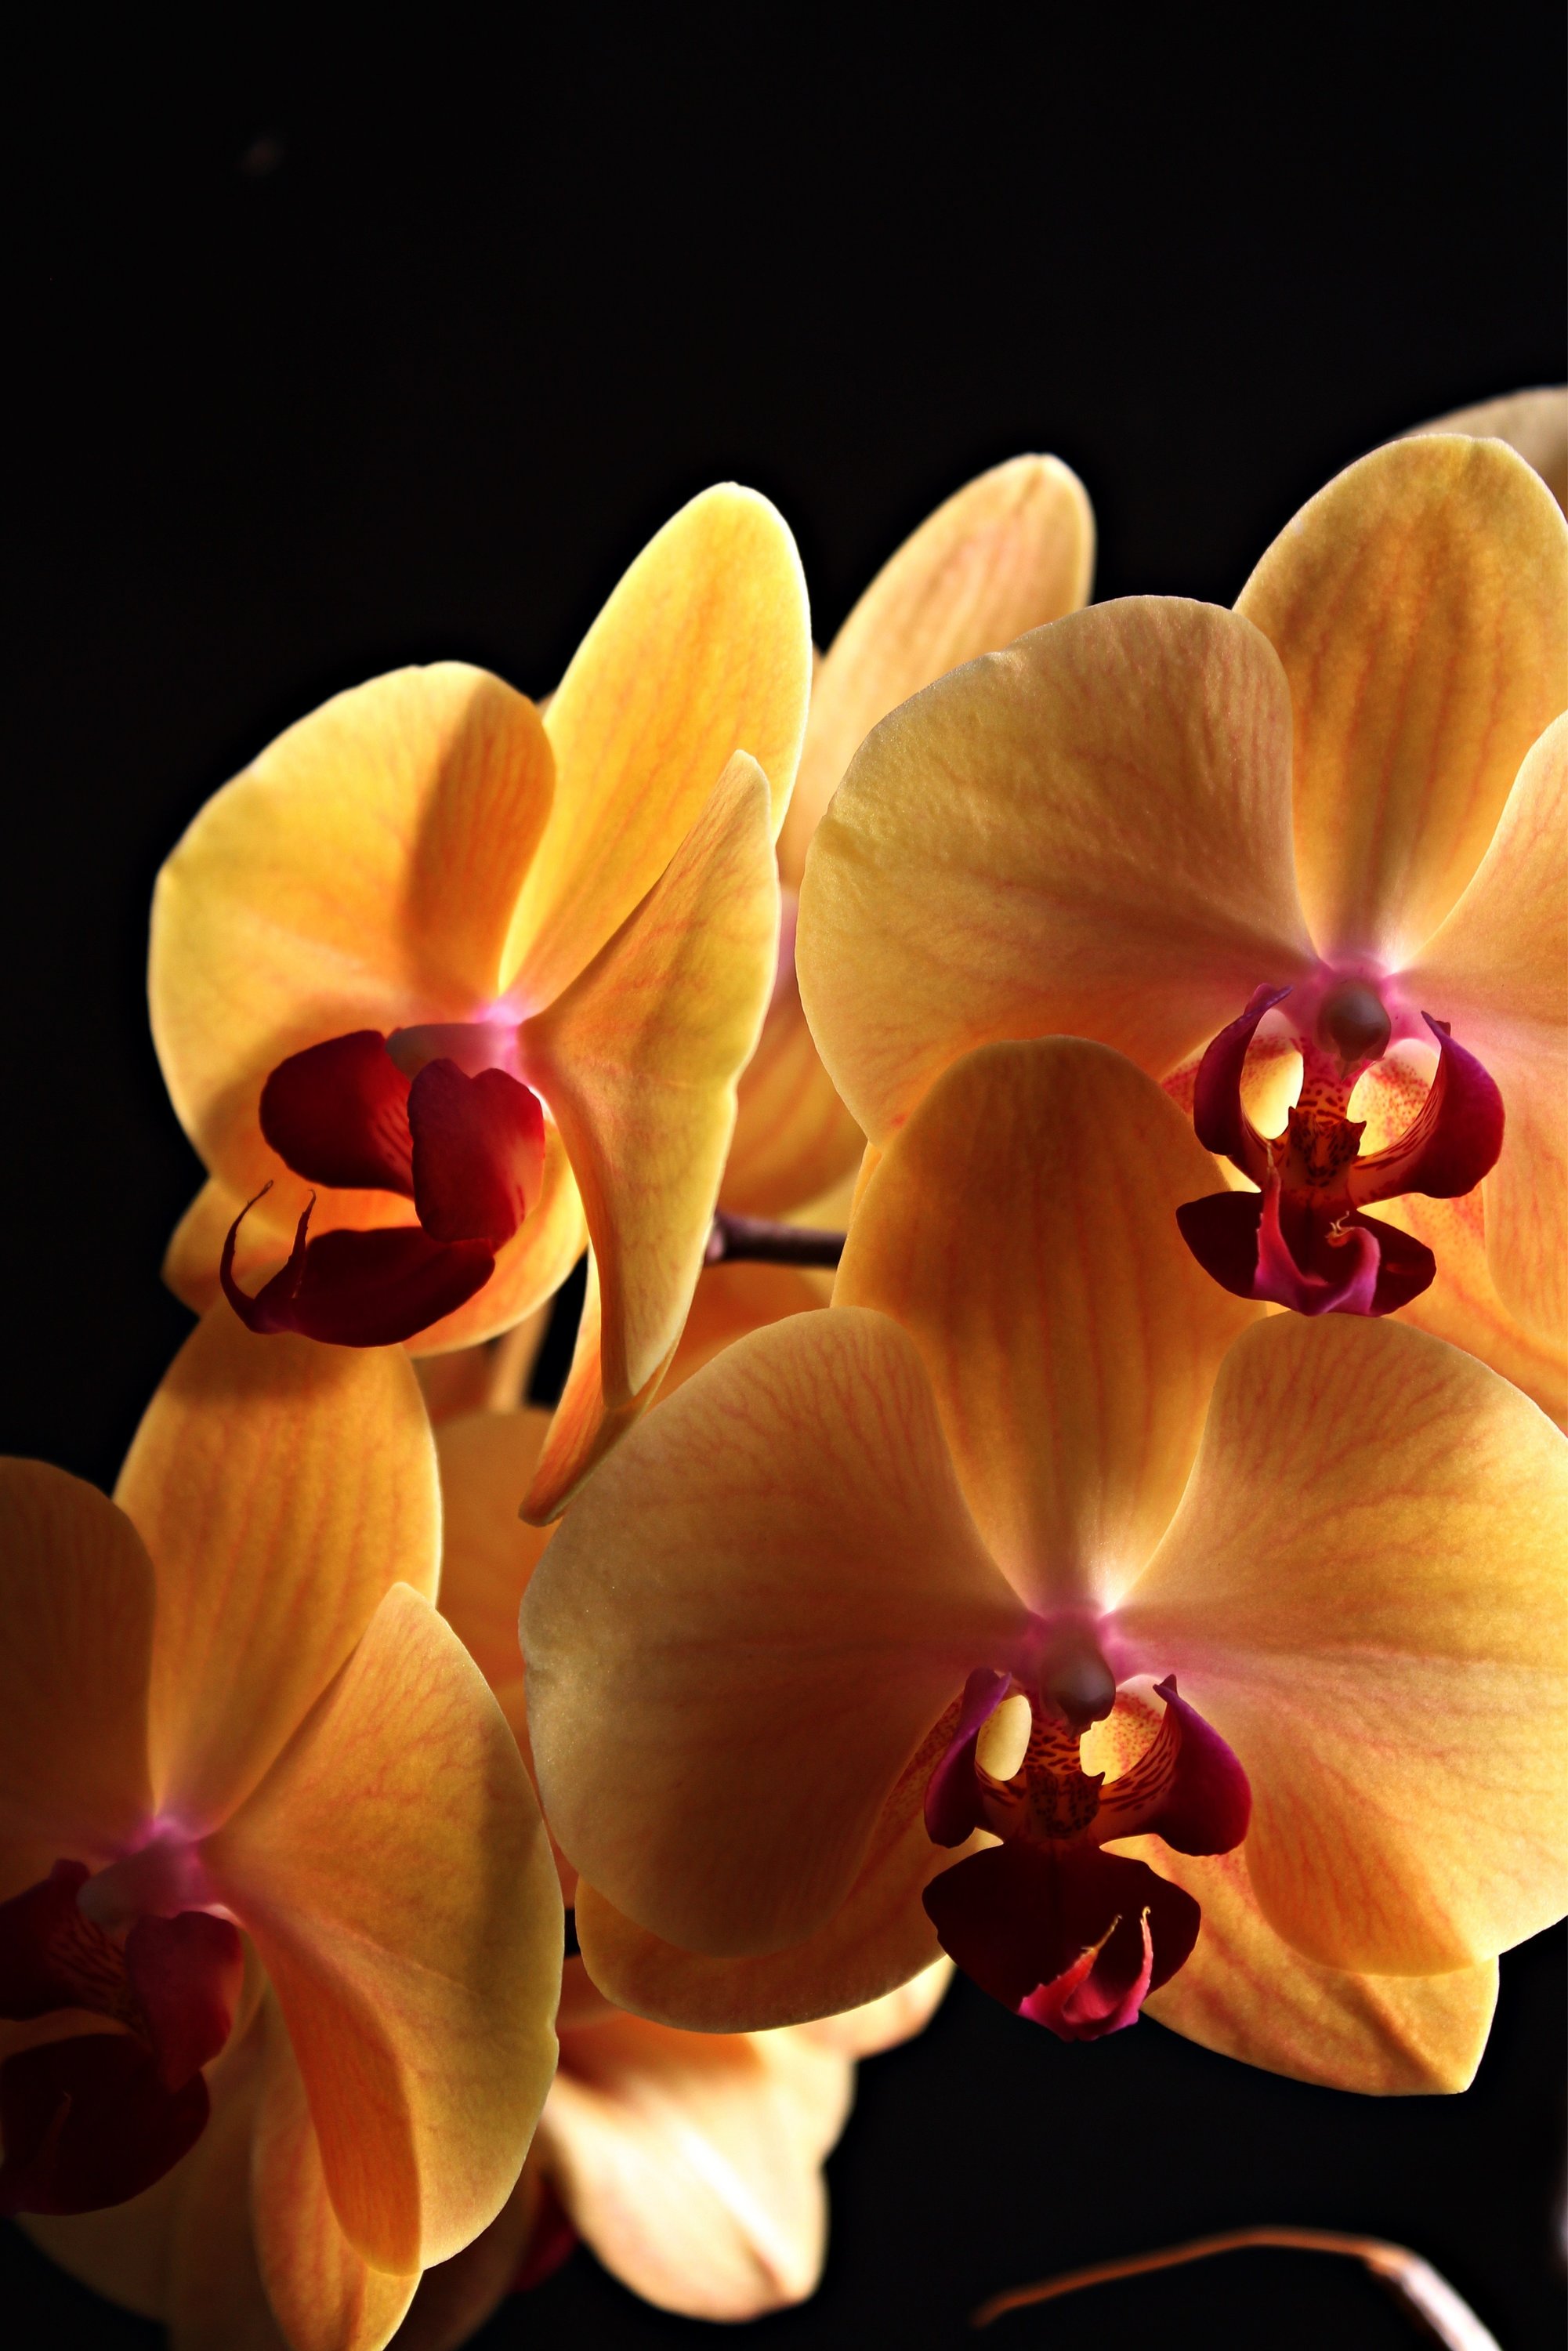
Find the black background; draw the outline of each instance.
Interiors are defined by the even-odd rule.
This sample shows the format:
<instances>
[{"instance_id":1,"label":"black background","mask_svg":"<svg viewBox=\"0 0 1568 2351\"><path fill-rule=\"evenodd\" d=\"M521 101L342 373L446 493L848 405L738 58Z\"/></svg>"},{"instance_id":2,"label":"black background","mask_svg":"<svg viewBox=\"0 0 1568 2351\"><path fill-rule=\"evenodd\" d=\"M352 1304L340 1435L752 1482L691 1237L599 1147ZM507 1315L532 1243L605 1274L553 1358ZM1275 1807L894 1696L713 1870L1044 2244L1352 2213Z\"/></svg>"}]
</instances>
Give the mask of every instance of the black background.
<instances>
[{"instance_id":1,"label":"black background","mask_svg":"<svg viewBox=\"0 0 1568 2351\"><path fill-rule=\"evenodd\" d=\"M1558 6L1500 6L1442 25L1428 8L978 8L927 14L580 4L557 20L433 16L422 30L240 29L57 16L47 42L11 49L6 140L10 646L4 843L5 1443L106 1482L187 1320L156 1280L162 1242L199 1175L163 1102L141 997L146 901L157 863L206 795L286 722L338 687L399 662L461 654L544 691L627 558L687 494L732 475L773 496L799 534L824 643L878 563L931 506L977 469L1025 447L1055 449L1084 476L1101 519L1100 595L1157 589L1229 600L1276 528L1330 473L1391 432L1459 402L1563 374L1563 30ZM1367 2230L1412 2242L1448 2272L1511 2351L1561 2340L1562 1932L1506 1960L1501 2014L1479 2085L1458 2101L1363 2102L1256 2075L1146 2024L1098 2048L1063 2048L961 1987L921 2043L870 2065L832 2179L836 2238L818 2300L758 2330L767 2345L954 2344L985 2293L1066 2265L1259 2219ZM1252 2254L1004 2322L998 2342L1396 2346L1415 2338L1374 2286L1335 2262ZM695 2340L697 2330L634 2304L580 2252L554 2282L497 2316L483 2343L626 2346ZM0 2251L6 2340L130 2346L159 2338L67 2285L6 2231Z\"/></svg>"}]
</instances>

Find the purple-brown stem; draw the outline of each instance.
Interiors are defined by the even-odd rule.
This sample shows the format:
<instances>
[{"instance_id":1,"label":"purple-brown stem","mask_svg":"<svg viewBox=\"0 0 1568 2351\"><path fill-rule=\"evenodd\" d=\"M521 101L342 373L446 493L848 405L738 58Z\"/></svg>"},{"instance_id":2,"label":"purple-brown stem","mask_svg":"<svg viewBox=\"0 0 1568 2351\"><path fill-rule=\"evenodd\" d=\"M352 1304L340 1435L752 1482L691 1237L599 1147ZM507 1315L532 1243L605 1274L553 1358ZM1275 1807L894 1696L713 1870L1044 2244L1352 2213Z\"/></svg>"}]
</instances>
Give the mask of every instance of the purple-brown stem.
<instances>
[{"instance_id":1,"label":"purple-brown stem","mask_svg":"<svg viewBox=\"0 0 1568 2351\"><path fill-rule=\"evenodd\" d=\"M803 1228L768 1219L743 1216L716 1210L703 1259L706 1266L745 1261L768 1263L832 1270L838 1266L846 1239L842 1231Z\"/></svg>"},{"instance_id":2,"label":"purple-brown stem","mask_svg":"<svg viewBox=\"0 0 1568 2351\"><path fill-rule=\"evenodd\" d=\"M1215 2234L1173 2247L1081 2268L1043 2282L994 2295L974 2312L970 2324L979 2328L1011 2312L1048 2302L1087 2287L1172 2268L1235 2250L1270 2248L1326 2252L1355 2259L1389 2288L1400 2304L1428 2336L1452 2351L1500 2351L1496 2340L1453 2288L1429 2263L1407 2248L1374 2238L1303 2228L1261 2225Z\"/></svg>"}]
</instances>

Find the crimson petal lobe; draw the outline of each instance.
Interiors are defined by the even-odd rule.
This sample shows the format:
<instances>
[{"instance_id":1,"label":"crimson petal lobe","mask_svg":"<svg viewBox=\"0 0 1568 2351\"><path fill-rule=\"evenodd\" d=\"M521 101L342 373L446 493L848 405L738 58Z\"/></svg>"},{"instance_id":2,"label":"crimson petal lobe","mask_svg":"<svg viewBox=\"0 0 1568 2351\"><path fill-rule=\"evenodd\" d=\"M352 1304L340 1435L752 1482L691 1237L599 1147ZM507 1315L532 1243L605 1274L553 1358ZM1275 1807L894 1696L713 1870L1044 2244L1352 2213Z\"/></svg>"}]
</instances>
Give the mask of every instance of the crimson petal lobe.
<instances>
[{"instance_id":1,"label":"crimson petal lobe","mask_svg":"<svg viewBox=\"0 0 1568 2351\"><path fill-rule=\"evenodd\" d=\"M0 2165L0 2212L79 2213L123 2202L162 2178L199 2137L209 2116L206 2081L198 2072L172 2094L162 2085L156 2058L142 2042L125 2033L92 2032L33 2046L0 2063L0 2134L5 2151Z\"/></svg>"},{"instance_id":2,"label":"crimson petal lobe","mask_svg":"<svg viewBox=\"0 0 1568 2351\"><path fill-rule=\"evenodd\" d=\"M328 1343L365 1347L402 1343L463 1304L481 1289L495 1269L494 1256L481 1241L442 1244L416 1227L383 1228L369 1232L340 1230L308 1240L309 1204L300 1218L288 1261L253 1298L241 1290L233 1272L236 1236L249 1204L229 1230L220 1266L220 1282L232 1308L250 1330L265 1336L288 1331Z\"/></svg>"},{"instance_id":3,"label":"crimson petal lobe","mask_svg":"<svg viewBox=\"0 0 1568 2351\"><path fill-rule=\"evenodd\" d=\"M1497 1162L1503 1143L1504 1110L1500 1090L1481 1062L1451 1037L1448 1024L1423 1014L1440 1048L1437 1069L1421 1110L1403 1136L1388 1148L1357 1161L1350 1173L1351 1196L1359 1205L1413 1192L1440 1198L1461 1196L1473 1189Z\"/></svg>"},{"instance_id":4,"label":"crimson petal lobe","mask_svg":"<svg viewBox=\"0 0 1568 2351\"><path fill-rule=\"evenodd\" d=\"M335 1038L290 1056L271 1071L261 1092L260 1123L264 1138L295 1173L308 1181L337 1188L382 1189L413 1197L408 1111L410 1081L390 1058L382 1033L367 1029Z\"/></svg>"},{"instance_id":5,"label":"crimson petal lobe","mask_svg":"<svg viewBox=\"0 0 1568 2351\"><path fill-rule=\"evenodd\" d=\"M1246 1057L1258 1027L1268 1011L1291 993L1291 986L1264 985L1255 988L1243 1013L1218 1033L1203 1054L1195 1080L1193 1119L1197 1137L1209 1152L1229 1158L1250 1180L1261 1186L1270 1165L1267 1145L1242 1108L1241 1083Z\"/></svg>"},{"instance_id":6,"label":"crimson petal lobe","mask_svg":"<svg viewBox=\"0 0 1568 2351\"><path fill-rule=\"evenodd\" d=\"M240 1934L229 1921L197 1910L169 1917L143 1917L132 1927L125 1944L125 1965L130 1984L145 2022L164 2088L176 2091L223 2049L228 2038L243 1980L244 1960Z\"/></svg>"},{"instance_id":7,"label":"crimson petal lobe","mask_svg":"<svg viewBox=\"0 0 1568 2351\"><path fill-rule=\"evenodd\" d=\"M432 1238L441 1243L483 1242L495 1250L511 1238L540 1195L545 1152L543 1107L534 1092L497 1068L488 1068L471 1077L448 1057L427 1062L414 1080L409 1095L408 1118L413 1138L413 1189L420 1222Z\"/></svg>"}]
</instances>

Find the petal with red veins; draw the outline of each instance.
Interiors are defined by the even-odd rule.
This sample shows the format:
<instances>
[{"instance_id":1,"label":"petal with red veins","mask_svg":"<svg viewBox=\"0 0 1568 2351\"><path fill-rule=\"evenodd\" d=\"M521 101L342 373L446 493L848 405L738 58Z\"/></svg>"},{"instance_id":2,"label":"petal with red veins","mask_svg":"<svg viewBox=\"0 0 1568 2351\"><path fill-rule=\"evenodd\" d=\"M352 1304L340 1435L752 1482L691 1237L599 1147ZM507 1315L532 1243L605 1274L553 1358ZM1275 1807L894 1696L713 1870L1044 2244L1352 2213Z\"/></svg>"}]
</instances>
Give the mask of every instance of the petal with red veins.
<instances>
[{"instance_id":1,"label":"petal with red veins","mask_svg":"<svg viewBox=\"0 0 1568 2351\"><path fill-rule=\"evenodd\" d=\"M308 1181L339 1188L384 1189L413 1197L408 1110L410 1081L387 1053L385 1036L368 1029L332 1039L292 1055L275 1067L262 1090L259 1114L263 1137L292 1171Z\"/></svg>"},{"instance_id":2,"label":"petal with red veins","mask_svg":"<svg viewBox=\"0 0 1568 2351\"><path fill-rule=\"evenodd\" d=\"M414 1080L408 1098L408 1119L413 1139L413 1188L421 1224L433 1239L440 1243L482 1242L496 1250L510 1238L540 1196L545 1150L544 1113L538 1096L502 1070L491 1067L471 1077L447 1058L428 1062Z\"/></svg>"}]
</instances>

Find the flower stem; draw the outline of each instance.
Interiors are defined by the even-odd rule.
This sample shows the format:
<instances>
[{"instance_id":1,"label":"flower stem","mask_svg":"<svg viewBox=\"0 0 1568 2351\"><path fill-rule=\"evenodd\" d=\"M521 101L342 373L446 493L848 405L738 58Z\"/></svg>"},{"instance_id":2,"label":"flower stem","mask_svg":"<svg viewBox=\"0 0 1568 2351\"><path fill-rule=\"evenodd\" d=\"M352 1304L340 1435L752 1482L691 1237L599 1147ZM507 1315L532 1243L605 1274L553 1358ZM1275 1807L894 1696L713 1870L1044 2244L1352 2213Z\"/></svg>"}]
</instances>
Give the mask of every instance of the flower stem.
<instances>
[{"instance_id":1,"label":"flower stem","mask_svg":"<svg viewBox=\"0 0 1568 2351\"><path fill-rule=\"evenodd\" d=\"M1177 2246L1084 2267L1036 2284L1000 2293L975 2310L970 2324L979 2328L1011 2312L1061 2297L1082 2288L1175 2267L1231 2251L1263 2247L1333 2253L1356 2260L1389 2287L1408 2315L1448 2351L1500 2351L1496 2340L1448 2282L1422 2258L1405 2247L1375 2238L1303 2228L1262 2225L1207 2236Z\"/></svg>"},{"instance_id":2,"label":"flower stem","mask_svg":"<svg viewBox=\"0 0 1568 2351\"><path fill-rule=\"evenodd\" d=\"M841 1231L798 1227L787 1223L737 1215L716 1210L705 1252L705 1266L746 1261L831 1270L838 1266L846 1237Z\"/></svg>"}]
</instances>

